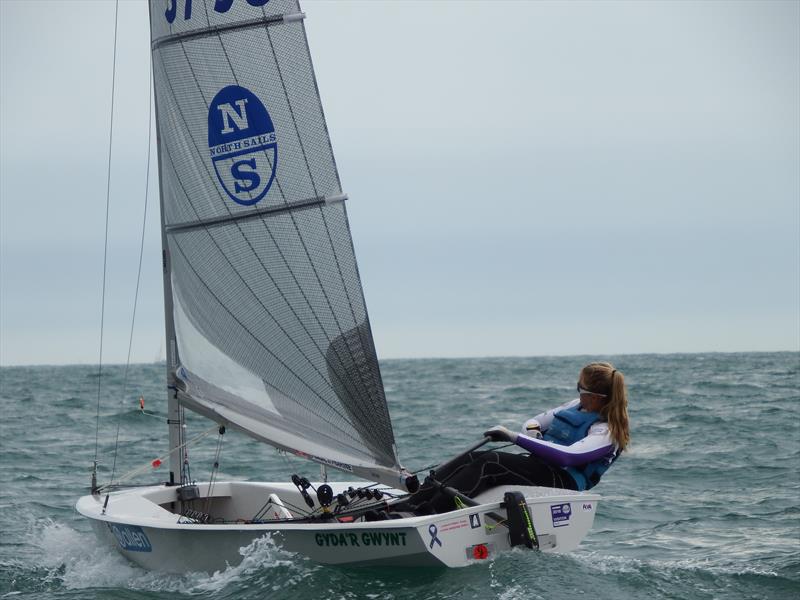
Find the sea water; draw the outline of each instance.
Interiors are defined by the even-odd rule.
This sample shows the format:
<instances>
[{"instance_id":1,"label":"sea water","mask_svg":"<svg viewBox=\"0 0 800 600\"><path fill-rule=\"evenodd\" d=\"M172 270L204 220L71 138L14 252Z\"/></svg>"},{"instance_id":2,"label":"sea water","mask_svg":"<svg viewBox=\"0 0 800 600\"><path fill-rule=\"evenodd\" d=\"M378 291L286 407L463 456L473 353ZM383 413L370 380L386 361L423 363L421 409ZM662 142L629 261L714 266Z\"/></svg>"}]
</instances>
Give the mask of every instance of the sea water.
<instances>
[{"instance_id":1,"label":"sea water","mask_svg":"<svg viewBox=\"0 0 800 600\"><path fill-rule=\"evenodd\" d=\"M287 552L265 537L246 549L242 564L213 574L166 575L144 571L97 544L87 521L74 512L75 500L87 492L95 449L98 388L97 366L0 368L2 509L0 513L0 598L75 599L280 598L503 599L641 598L734 599L800 598L800 353L742 353L738 354L629 355L609 357L625 373L629 387L632 445L595 490L602 495L594 527L578 551L562 556L517 549L487 562L456 570L349 569L324 567ZM400 458L409 469L421 469L472 445L486 428L499 423L515 429L532 415L573 398L580 366L603 356L384 361L381 365ZM163 365L135 365L124 379L124 366L104 366L99 383L100 410L97 442L102 481L108 478L117 444L117 475L147 463L163 453L165 445ZM320 471L316 465L282 455L235 432L227 432L220 463L220 479L284 480L294 472L315 479ZM190 451L193 478L201 480L209 476L217 439L210 435ZM209 427L201 417L188 418L189 436ZM139 478L145 484L164 478L164 465ZM139 396L145 399L145 413L139 411Z\"/></svg>"}]
</instances>

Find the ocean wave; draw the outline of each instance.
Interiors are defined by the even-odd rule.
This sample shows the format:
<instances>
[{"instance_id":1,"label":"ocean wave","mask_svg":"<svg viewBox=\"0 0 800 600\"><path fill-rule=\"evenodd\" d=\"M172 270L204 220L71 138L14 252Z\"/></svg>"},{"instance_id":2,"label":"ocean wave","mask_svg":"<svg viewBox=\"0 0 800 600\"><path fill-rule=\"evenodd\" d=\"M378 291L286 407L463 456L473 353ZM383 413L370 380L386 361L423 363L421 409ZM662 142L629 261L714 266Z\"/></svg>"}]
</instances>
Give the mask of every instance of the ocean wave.
<instances>
[{"instance_id":1,"label":"ocean wave","mask_svg":"<svg viewBox=\"0 0 800 600\"><path fill-rule=\"evenodd\" d=\"M28 537L29 543L40 551L30 565L16 564L18 569L23 567L37 578L44 589L55 586L73 590L104 588L123 588L141 591L208 595L215 597L225 589L235 588L237 583L252 580L258 573L259 579L269 575L270 586L273 590L292 585L294 578L311 573L305 561L284 550L269 536L261 537L239 551L243 558L242 563L211 574L202 573L172 574L147 571L131 563L118 553L111 551L91 534L80 532L63 523L47 520L36 524Z\"/></svg>"},{"instance_id":2,"label":"ocean wave","mask_svg":"<svg viewBox=\"0 0 800 600\"><path fill-rule=\"evenodd\" d=\"M648 559L641 559L612 555L603 555L597 552L589 552L581 551L573 554L573 558L590 568L603 574L626 573L651 573L655 572L675 574L681 572L701 572L713 575L735 576L744 575L752 575L777 578L782 576L776 571L760 565L742 562L716 563L710 558L686 558L678 560Z\"/></svg>"}]
</instances>

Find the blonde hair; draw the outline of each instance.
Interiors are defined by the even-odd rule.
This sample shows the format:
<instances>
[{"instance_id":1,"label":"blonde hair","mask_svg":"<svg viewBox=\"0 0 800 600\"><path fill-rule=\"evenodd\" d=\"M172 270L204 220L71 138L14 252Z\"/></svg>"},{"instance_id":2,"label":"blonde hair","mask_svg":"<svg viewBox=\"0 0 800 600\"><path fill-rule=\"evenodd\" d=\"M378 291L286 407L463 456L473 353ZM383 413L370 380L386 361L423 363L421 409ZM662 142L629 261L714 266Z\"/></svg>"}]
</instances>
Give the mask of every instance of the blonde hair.
<instances>
[{"instance_id":1,"label":"blonde hair","mask_svg":"<svg viewBox=\"0 0 800 600\"><path fill-rule=\"evenodd\" d=\"M608 422L610 435L621 451L630 443L629 422L627 408L627 392L623 373L615 369L611 363L597 362L586 365L581 371L579 381L581 386L586 390L607 396L607 402L600 411L601 416Z\"/></svg>"}]
</instances>

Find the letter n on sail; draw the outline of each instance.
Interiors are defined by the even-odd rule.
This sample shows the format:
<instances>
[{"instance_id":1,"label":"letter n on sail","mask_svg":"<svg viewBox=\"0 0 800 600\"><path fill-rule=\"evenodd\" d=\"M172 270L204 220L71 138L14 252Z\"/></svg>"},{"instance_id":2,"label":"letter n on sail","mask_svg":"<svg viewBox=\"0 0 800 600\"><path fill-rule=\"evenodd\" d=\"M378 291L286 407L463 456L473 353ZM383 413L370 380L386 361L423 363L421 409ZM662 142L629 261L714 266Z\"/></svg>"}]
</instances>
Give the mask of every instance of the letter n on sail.
<instances>
[{"instance_id":1,"label":"letter n on sail","mask_svg":"<svg viewBox=\"0 0 800 600\"><path fill-rule=\"evenodd\" d=\"M242 86L230 85L220 90L214 97L209 107L208 118L208 140L210 157L218 180L228 197L238 204L247 206L255 204L264 198L274 181L277 164L277 139L273 122L266 108L256 95Z\"/></svg>"}]
</instances>

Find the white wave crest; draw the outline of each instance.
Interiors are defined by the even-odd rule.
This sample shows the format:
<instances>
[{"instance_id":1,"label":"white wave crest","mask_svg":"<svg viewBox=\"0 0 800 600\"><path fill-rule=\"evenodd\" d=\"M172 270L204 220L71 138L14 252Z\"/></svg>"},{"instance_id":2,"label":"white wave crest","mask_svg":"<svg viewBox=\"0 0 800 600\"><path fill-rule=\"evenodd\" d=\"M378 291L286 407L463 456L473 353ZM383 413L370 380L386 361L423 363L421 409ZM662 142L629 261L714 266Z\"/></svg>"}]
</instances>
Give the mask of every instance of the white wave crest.
<instances>
[{"instance_id":1,"label":"white wave crest","mask_svg":"<svg viewBox=\"0 0 800 600\"><path fill-rule=\"evenodd\" d=\"M29 543L40 550L32 566L46 570L45 583L57 583L70 590L97 588L125 588L135 590L161 592L178 592L188 594L212 594L251 578L262 571L279 568L286 571L286 582L311 573L314 569L305 561L282 549L269 535L259 538L239 551L243 558L241 563L209 575L205 573L170 574L148 571L129 562L120 554L98 541L92 533L81 533L67 525L49 520L36 523L29 535Z\"/></svg>"},{"instance_id":2,"label":"white wave crest","mask_svg":"<svg viewBox=\"0 0 800 600\"><path fill-rule=\"evenodd\" d=\"M272 535L268 534L255 540L250 544L239 551L243 558L240 564L198 579L194 582L190 592L217 592L237 582L249 579L258 573L267 569L283 568L289 571L289 576L311 571L303 559L281 548L275 541Z\"/></svg>"},{"instance_id":3,"label":"white wave crest","mask_svg":"<svg viewBox=\"0 0 800 600\"><path fill-rule=\"evenodd\" d=\"M574 559L603 574L640 572L646 569L651 569L671 573L683 571L696 571L708 573L714 575L740 575L745 574L777 577L779 573L753 564L739 563L723 563L715 562L708 558L688 558L675 560L640 559L610 555L604 555L594 552L576 552L571 555Z\"/></svg>"}]
</instances>

